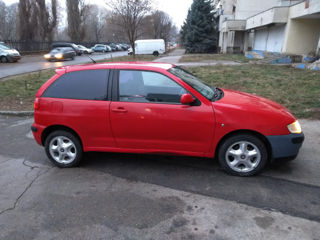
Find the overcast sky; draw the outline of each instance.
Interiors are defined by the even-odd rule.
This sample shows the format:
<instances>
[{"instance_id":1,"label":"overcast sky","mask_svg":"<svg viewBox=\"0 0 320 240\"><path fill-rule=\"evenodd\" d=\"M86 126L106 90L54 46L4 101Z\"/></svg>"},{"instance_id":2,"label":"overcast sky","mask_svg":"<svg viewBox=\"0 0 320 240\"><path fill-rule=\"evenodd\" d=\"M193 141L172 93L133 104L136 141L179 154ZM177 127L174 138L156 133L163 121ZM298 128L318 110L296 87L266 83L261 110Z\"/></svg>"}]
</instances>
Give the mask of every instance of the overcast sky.
<instances>
[{"instance_id":1,"label":"overcast sky","mask_svg":"<svg viewBox=\"0 0 320 240\"><path fill-rule=\"evenodd\" d=\"M154 8L168 13L171 17L179 29L183 23L183 22L187 15L188 10L190 7L193 0L153 0L154 2ZM105 0L85 0L89 3L92 4L96 4L100 5L105 6ZM8 5L9 5L13 3L18 2L18 0L2 0ZM58 0L61 2L61 6L64 6L64 0Z\"/></svg>"}]
</instances>

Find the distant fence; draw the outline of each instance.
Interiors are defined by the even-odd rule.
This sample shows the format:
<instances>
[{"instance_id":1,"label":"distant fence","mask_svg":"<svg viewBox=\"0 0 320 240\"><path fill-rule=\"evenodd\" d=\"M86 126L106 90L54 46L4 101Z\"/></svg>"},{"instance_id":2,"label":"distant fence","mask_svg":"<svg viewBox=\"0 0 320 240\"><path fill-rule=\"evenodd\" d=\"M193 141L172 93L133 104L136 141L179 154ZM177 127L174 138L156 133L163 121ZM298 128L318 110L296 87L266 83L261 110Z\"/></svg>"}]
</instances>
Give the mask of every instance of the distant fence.
<instances>
[{"instance_id":1,"label":"distant fence","mask_svg":"<svg viewBox=\"0 0 320 240\"><path fill-rule=\"evenodd\" d=\"M55 41L51 42L39 41L25 41L7 40L1 40L11 47L18 50L21 53L43 52L49 51L52 49L51 46L53 43L66 42L71 42L69 41ZM84 42L80 43L77 44L79 44L89 48L98 43L95 42ZM99 43L104 44L108 44L110 43L104 42L100 42Z\"/></svg>"}]
</instances>

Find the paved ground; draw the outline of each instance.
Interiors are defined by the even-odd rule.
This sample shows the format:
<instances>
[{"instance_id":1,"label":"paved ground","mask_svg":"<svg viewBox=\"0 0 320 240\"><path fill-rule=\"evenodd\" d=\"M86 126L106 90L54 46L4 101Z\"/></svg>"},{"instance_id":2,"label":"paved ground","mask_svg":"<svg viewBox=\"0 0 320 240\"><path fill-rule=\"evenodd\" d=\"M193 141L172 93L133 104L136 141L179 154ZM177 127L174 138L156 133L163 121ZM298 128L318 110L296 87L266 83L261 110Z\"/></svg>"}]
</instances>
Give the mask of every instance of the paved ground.
<instances>
[{"instance_id":1,"label":"paved ground","mask_svg":"<svg viewBox=\"0 0 320 240\"><path fill-rule=\"evenodd\" d=\"M286 239L320 240L320 230L320 129L319 121L301 121L306 135L306 141L297 159L290 163L271 166L260 176L248 178L239 178L226 175L213 160L196 158L122 154L94 153L86 154L82 166L72 169L58 169L47 160L43 148L35 144L29 129L33 119L25 118L0 116L0 240L43 239L135 239L139 240L164 239Z\"/></svg>"},{"instance_id":2,"label":"paved ground","mask_svg":"<svg viewBox=\"0 0 320 240\"><path fill-rule=\"evenodd\" d=\"M23 56L20 61L16 63L12 63L0 64L0 79L4 77L21 74L50 68L55 68L68 65L80 64L90 62L90 58L86 55L78 56L73 60L68 60L60 62L49 62L44 59L43 56L35 55L31 55L27 56ZM101 53L96 53L89 55L92 59L97 60L101 60L107 58L123 56L127 55L127 51L123 51L121 52L116 52L103 54Z\"/></svg>"},{"instance_id":3,"label":"paved ground","mask_svg":"<svg viewBox=\"0 0 320 240\"><path fill-rule=\"evenodd\" d=\"M175 49L175 50L168 54L168 56L162 57L155 60L153 61L159 62L163 62L175 64L175 65L180 66L192 67L205 66L225 65L240 65L244 63L241 63L232 61L220 60L209 61L195 62L184 62L180 63L179 61L184 53L185 53L185 50L183 49Z\"/></svg>"}]
</instances>

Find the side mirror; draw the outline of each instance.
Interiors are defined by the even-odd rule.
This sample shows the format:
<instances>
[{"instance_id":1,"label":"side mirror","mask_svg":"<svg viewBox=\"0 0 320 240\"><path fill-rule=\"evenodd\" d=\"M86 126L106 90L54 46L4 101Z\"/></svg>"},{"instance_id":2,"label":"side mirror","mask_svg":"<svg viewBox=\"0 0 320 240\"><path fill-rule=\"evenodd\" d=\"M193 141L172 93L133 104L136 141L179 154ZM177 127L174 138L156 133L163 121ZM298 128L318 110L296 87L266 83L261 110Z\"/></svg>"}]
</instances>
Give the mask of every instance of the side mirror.
<instances>
[{"instance_id":1,"label":"side mirror","mask_svg":"<svg viewBox=\"0 0 320 240\"><path fill-rule=\"evenodd\" d=\"M195 102L195 100L192 96L192 95L187 93L182 95L180 100L181 104L188 105L189 105Z\"/></svg>"}]
</instances>

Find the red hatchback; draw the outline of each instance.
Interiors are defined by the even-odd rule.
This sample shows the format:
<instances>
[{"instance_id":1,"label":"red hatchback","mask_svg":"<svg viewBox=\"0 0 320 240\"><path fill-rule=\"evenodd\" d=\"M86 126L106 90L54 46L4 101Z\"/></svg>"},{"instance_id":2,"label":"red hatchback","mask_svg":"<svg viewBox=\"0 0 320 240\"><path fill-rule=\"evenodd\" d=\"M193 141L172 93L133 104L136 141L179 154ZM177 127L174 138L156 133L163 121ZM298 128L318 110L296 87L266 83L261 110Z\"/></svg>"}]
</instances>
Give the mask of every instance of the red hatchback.
<instances>
[{"instance_id":1,"label":"red hatchback","mask_svg":"<svg viewBox=\"0 0 320 240\"><path fill-rule=\"evenodd\" d=\"M93 151L143 153L159 153L217 158L224 169L229 173L241 176L248 176L260 172L269 160L281 158L295 158L304 140L300 125L293 115L283 106L264 98L240 92L210 87L188 72L171 64L150 62L128 63L108 63L78 66L70 66L57 69L57 74L45 83L36 93L34 119L32 130L37 143L44 146L49 159L59 167L72 167L78 165L84 152Z\"/></svg>"}]
</instances>

